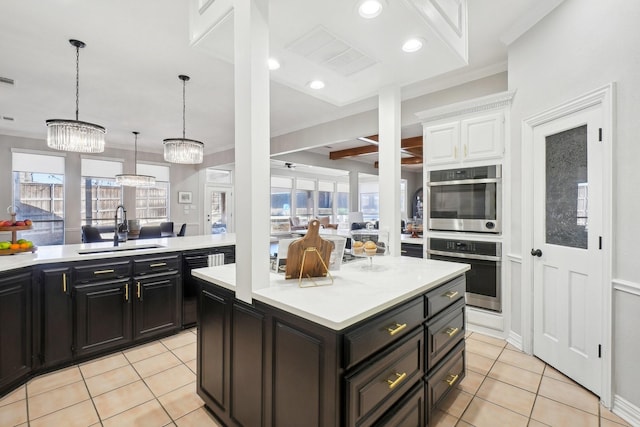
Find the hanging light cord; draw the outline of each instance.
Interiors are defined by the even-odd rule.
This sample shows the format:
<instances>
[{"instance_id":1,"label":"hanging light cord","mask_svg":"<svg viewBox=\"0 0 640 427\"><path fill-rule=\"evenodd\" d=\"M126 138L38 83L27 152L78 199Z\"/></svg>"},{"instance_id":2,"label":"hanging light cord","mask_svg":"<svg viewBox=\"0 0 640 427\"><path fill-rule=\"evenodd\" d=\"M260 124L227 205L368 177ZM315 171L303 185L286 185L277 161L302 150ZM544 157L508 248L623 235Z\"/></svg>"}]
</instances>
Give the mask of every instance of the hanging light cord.
<instances>
[{"instance_id":1,"label":"hanging light cord","mask_svg":"<svg viewBox=\"0 0 640 427\"><path fill-rule=\"evenodd\" d=\"M183 139L187 139L185 138L186 132L186 123L185 119L186 111L186 80L183 80Z\"/></svg>"},{"instance_id":2,"label":"hanging light cord","mask_svg":"<svg viewBox=\"0 0 640 427\"><path fill-rule=\"evenodd\" d=\"M137 174L137 146L138 132L135 132L134 130L135 140L134 144L135 149L134 156L134 169L136 176Z\"/></svg>"},{"instance_id":3,"label":"hanging light cord","mask_svg":"<svg viewBox=\"0 0 640 427\"><path fill-rule=\"evenodd\" d=\"M79 113L79 52L80 46L76 44L76 113L75 111L76 117L76 121L78 121Z\"/></svg>"}]
</instances>

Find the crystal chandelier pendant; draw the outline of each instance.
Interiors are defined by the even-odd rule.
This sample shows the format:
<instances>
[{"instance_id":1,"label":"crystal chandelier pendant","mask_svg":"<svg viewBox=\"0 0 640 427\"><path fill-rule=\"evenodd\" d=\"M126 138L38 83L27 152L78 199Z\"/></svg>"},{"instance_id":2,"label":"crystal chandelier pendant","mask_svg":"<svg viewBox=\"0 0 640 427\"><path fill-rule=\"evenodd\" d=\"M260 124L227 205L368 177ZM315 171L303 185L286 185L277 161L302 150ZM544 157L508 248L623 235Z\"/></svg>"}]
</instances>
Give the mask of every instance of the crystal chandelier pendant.
<instances>
[{"instance_id":1,"label":"crystal chandelier pendant","mask_svg":"<svg viewBox=\"0 0 640 427\"><path fill-rule=\"evenodd\" d=\"M155 177L147 175L141 175L137 174L137 140L139 132L135 131L131 132L135 135L135 147L134 162L136 170L136 174L120 174L115 176L116 182L117 183L123 186L140 187L150 187L155 186Z\"/></svg>"},{"instance_id":2,"label":"crystal chandelier pendant","mask_svg":"<svg viewBox=\"0 0 640 427\"><path fill-rule=\"evenodd\" d=\"M78 120L79 112L79 49L87 46L82 41L73 40L69 40L70 44L76 48L76 115L75 120L55 119L46 120L47 130L47 143L48 147L58 150L86 153L100 153L104 151L106 129L99 125Z\"/></svg>"},{"instance_id":3,"label":"crystal chandelier pendant","mask_svg":"<svg viewBox=\"0 0 640 427\"><path fill-rule=\"evenodd\" d=\"M186 108L185 97L185 93L186 81L190 80L190 77L185 75L181 75L177 77L183 82L183 131L182 138L171 138L163 140L164 150L164 160L171 163L186 164L199 164L203 162L204 148L204 144L199 141L185 138L186 131L185 120L185 112Z\"/></svg>"}]
</instances>

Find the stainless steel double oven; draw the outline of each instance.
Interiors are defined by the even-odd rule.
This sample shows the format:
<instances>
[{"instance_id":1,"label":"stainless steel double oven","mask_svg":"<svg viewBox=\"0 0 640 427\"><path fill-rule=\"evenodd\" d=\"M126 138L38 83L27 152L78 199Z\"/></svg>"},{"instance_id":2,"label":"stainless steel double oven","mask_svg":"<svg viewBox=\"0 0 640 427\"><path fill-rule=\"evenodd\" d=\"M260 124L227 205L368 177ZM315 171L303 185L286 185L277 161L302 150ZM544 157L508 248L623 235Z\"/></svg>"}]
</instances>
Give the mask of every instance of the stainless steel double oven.
<instances>
[{"instance_id":1,"label":"stainless steel double oven","mask_svg":"<svg viewBox=\"0 0 640 427\"><path fill-rule=\"evenodd\" d=\"M431 171L429 175L428 189L427 226L431 232L454 232L460 236L439 238L436 233L430 233L433 237L428 238L428 258L471 264L471 270L467 272L466 301L468 305L499 312L502 310L501 284L501 243L494 237L483 240L482 236L501 234L502 189L500 165Z\"/></svg>"}]
</instances>

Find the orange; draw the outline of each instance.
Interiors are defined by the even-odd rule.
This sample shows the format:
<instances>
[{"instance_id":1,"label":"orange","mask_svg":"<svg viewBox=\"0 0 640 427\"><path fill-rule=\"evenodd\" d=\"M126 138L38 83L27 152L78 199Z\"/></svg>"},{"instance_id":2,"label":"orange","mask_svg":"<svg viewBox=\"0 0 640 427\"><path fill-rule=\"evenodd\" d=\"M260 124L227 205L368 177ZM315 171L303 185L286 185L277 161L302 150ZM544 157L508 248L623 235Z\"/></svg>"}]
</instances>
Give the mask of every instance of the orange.
<instances>
[{"instance_id":1,"label":"orange","mask_svg":"<svg viewBox=\"0 0 640 427\"><path fill-rule=\"evenodd\" d=\"M19 245L20 249L27 249L29 248L29 244L25 242L26 243L22 243Z\"/></svg>"},{"instance_id":2,"label":"orange","mask_svg":"<svg viewBox=\"0 0 640 427\"><path fill-rule=\"evenodd\" d=\"M16 243L14 243L10 245L10 249L15 250L15 249L19 249L20 247L20 245Z\"/></svg>"}]
</instances>

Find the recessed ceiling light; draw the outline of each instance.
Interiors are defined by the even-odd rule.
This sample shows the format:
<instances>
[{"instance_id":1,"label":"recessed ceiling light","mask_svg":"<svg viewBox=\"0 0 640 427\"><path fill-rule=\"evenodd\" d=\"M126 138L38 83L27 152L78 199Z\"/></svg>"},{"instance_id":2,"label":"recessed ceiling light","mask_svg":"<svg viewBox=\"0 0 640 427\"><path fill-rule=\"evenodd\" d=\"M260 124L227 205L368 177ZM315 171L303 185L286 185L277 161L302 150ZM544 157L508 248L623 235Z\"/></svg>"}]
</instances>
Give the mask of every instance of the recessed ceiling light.
<instances>
[{"instance_id":1,"label":"recessed ceiling light","mask_svg":"<svg viewBox=\"0 0 640 427\"><path fill-rule=\"evenodd\" d=\"M280 64L278 60L274 58L269 58L268 61L268 66L269 70L276 70L280 68Z\"/></svg>"},{"instance_id":2,"label":"recessed ceiling light","mask_svg":"<svg viewBox=\"0 0 640 427\"><path fill-rule=\"evenodd\" d=\"M310 88L317 90L322 89L325 87L325 83L323 81L319 80L313 80L308 84Z\"/></svg>"},{"instance_id":3,"label":"recessed ceiling light","mask_svg":"<svg viewBox=\"0 0 640 427\"><path fill-rule=\"evenodd\" d=\"M377 17L381 13L382 9L382 3L378 0L365 0L360 3L358 9L358 13L359 11L360 16L366 19L371 19Z\"/></svg>"},{"instance_id":4,"label":"recessed ceiling light","mask_svg":"<svg viewBox=\"0 0 640 427\"><path fill-rule=\"evenodd\" d=\"M423 43L422 39L418 38L413 38L406 40L402 47L403 52L411 53L415 52L419 50L423 47Z\"/></svg>"}]
</instances>

